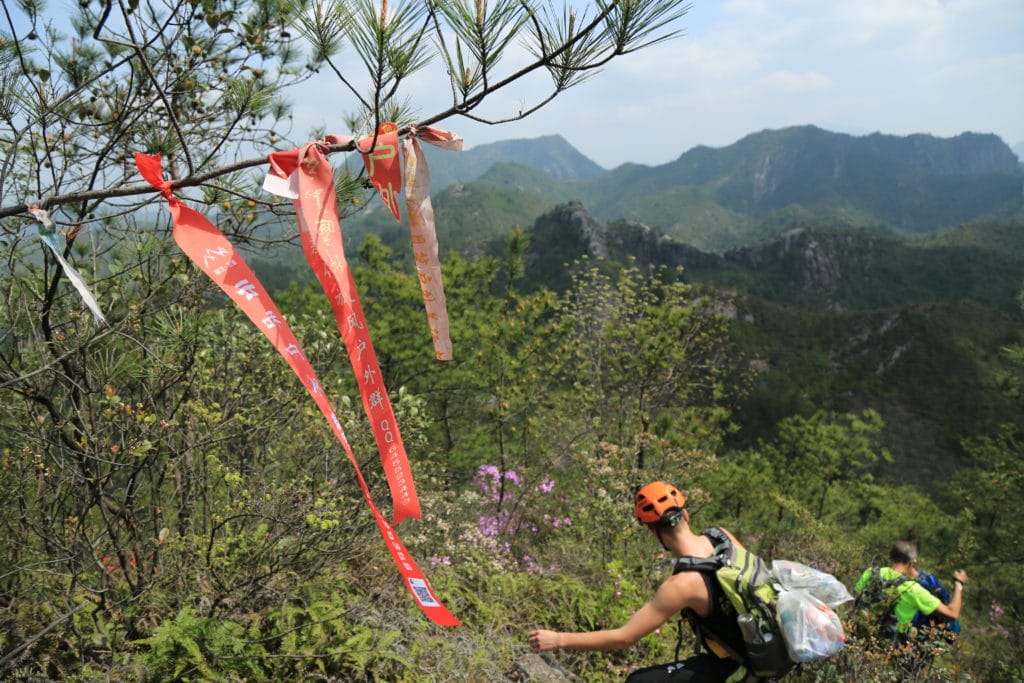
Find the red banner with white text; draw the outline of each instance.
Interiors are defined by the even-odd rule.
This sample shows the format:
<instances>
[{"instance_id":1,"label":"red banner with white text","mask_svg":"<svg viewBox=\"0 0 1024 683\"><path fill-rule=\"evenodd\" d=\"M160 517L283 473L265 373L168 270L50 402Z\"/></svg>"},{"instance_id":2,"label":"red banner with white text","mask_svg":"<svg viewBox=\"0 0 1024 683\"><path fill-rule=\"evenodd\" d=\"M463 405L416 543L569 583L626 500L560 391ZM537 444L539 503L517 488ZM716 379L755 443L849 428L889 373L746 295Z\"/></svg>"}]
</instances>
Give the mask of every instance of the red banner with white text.
<instances>
[{"instance_id":1,"label":"red banner with white text","mask_svg":"<svg viewBox=\"0 0 1024 683\"><path fill-rule=\"evenodd\" d=\"M363 160L372 184L396 220L400 220L398 196L401 192L402 173L399 155L398 130L396 124L389 122L381 125L375 135L367 136L360 139L357 146L362 155Z\"/></svg>"},{"instance_id":2,"label":"red banner with white text","mask_svg":"<svg viewBox=\"0 0 1024 683\"><path fill-rule=\"evenodd\" d=\"M388 482L394 507L393 523L397 525L406 518L420 518L421 511L408 459L371 339L352 273L345 257L336 201L333 170L323 153L320 143L309 143L300 149L270 154L271 172L287 178L296 173L293 188L298 196L293 200L299 225L300 236L307 259L329 299L358 384L365 412L369 419ZM344 139L330 136L323 143L338 144Z\"/></svg>"},{"instance_id":3,"label":"red banner with white text","mask_svg":"<svg viewBox=\"0 0 1024 683\"><path fill-rule=\"evenodd\" d=\"M292 331L251 269L225 236L201 214L184 205L172 195L169 182L162 179L159 155L151 156L136 153L135 160L141 175L167 198L174 223L174 237L181 250L230 297L268 339L291 367L324 415L352 464L363 495L409 592L427 617L439 625L456 625L460 623L433 594L428 582L411 557L395 531L376 506L340 423L314 371Z\"/></svg>"}]
</instances>

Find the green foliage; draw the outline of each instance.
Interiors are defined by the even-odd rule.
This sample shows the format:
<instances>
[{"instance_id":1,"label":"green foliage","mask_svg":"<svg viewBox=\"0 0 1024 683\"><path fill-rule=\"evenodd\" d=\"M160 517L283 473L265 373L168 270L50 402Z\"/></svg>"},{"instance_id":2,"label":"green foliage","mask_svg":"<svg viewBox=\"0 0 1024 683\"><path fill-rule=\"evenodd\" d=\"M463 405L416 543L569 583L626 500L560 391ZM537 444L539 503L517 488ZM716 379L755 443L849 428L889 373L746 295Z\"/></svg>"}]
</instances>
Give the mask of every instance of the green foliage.
<instances>
[{"instance_id":1,"label":"green foliage","mask_svg":"<svg viewBox=\"0 0 1024 683\"><path fill-rule=\"evenodd\" d=\"M807 419L796 416L786 419L778 424L776 437L772 443L763 445L761 451L774 467L779 492L797 500L807 507L819 518L823 517L830 494L840 490L844 498L859 498L863 496L854 487L870 483L869 467L878 460L891 460L891 455L875 446L875 436L881 430L882 422L878 413L868 410L862 416L848 415L840 417L819 412Z\"/></svg>"},{"instance_id":2,"label":"green foliage","mask_svg":"<svg viewBox=\"0 0 1024 683\"><path fill-rule=\"evenodd\" d=\"M984 306L963 301L868 312L813 312L751 299L744 300L731 332L737 346L756 358L757 379L736 417L742 429L731 443L742 448L771 433L777 422L791 415L809 416L822 409L838 412L858 411L869 405L885 419L880 444L898 456L896 464L874 467L873 473L896 478L903 463L929 463L916 469L915 480L932 489L956 471L963 456L960 440L969 435L989 433L1004 422L1019 423L1021 414L1012 401L994 389L1007 380L1011 363L999 351L1020 337L1019 323Z\"/></svg>"},{"instance_id":3,"label":"green foliage","mask_svg":"<svg viewBox=\"0 0 1024 683\"><path fill-rule=\"evenodd\" d=\"M577 263L573 283L566 295L564 309L574 351L567 361L578 397L571 410L578 412L582 421L597 425L596 439L623 446L637 445L632 465L638 469L665 467L665 463L648 462L646 439L653 434L682 449L701 447L713 451L713 441L728 416L729 401L733 399L738 358L729 353L724 318L716 312L715 302L699 297L689 286L642 274L638 268L628 265L610 275L602 271L603 264Z\"/></svg>"},{"instance_id":4,"label":"green foliage","mask_svg":"<svg viewBox=\"0 0 1024 683\"><path fill-rule=\"evenodd\" d=\"M229 679L222 673L218 660L226 659L249 663L247 675L258 676L264 673L254 666L252 655L245 653L244 643L240 637L245 630L238 624L210 617L198 617L191 607L183 607L172 621L165 622L155 629L153 635L141 642L149 647L144 660L151 673L160 679L221 681Z\"/></svg>"}]
</instances>

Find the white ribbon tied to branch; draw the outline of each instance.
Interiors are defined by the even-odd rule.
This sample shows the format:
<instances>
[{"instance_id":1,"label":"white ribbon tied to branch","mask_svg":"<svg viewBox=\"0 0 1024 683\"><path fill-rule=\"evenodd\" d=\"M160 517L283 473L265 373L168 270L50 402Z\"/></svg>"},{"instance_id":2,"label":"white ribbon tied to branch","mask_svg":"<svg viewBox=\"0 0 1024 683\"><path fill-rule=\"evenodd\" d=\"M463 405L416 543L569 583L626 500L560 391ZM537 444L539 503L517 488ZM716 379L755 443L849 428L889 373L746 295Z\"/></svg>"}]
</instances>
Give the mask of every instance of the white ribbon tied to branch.
<instances>
[{"instance_id":1,"label":"white ribbon tied to branch","mask_svg":"<svg viewBox=\"0 0 1024 683\"><path fill-rule=\"evenodd\" d=\"M56 235L55 226L47 211L35 205L30 205L28 210L41 225L39 232L40 238L51 251L68 278L92 313L97 323L105 325L107 324L97 302L82 277L72 265L65 260L55 240Z\"/></svg>"},{"instance_id":2,"label":"white ribbon tied to branch","mask_svg":"<svg viewBox=\"0 0 1024 683\"><path fill-rule=\"evenodd\" d=\"M452 151L462 151L463 139L455 134L428 127L413 127L402 142L405 161L404 176L405 194L414 257L437 360L451 360L453 356L449 330L449 324L439 258L434 215L429 194L430 173L419 140Z\"/></svg>"}]
</instances>

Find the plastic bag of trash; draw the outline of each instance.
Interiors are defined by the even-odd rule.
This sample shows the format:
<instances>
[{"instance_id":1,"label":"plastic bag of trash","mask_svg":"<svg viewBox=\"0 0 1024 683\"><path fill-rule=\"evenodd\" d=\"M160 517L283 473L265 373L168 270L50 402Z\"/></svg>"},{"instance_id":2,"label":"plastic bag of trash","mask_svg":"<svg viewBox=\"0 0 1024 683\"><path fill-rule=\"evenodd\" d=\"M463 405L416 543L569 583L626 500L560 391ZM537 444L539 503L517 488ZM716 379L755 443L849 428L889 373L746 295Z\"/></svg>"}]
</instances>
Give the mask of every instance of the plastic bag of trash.
<instances>
[{"instance_id":1,"label":"plastic bag of trash","mask_svg":"<svg viewBox=\"0 0 1024 683\"><path fill-rule=\"evenodd\" d=\"M813 568L801 563L787 560L773 560L772 565L772 572L776 580L784 589L792 591L800 590L805 592L833 608L854 600L846 587L840 581L830 574Z\"/></svg>"},{"instance_id":2,"label":"plastic bag of trash","mask_svg":"<svg viewBox=\"0 0 1024 683\"><path fill-rule=\"evenodd\" d=\"M779 595L777 606L777 616L790 657L797 662L808 662L832 655L844 647L845 635L840 619L833 609L804 590L784 590Z\"/></svg>"}]
</instances>

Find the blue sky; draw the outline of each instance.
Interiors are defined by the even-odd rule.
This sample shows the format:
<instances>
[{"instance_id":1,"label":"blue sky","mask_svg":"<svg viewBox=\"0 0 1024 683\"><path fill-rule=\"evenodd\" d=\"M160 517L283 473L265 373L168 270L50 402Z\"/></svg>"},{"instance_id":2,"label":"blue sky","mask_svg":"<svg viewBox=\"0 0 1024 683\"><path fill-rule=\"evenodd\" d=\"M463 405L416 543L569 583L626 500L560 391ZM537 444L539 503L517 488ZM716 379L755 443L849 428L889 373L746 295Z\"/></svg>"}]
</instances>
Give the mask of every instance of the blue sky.
<instances>
[{"instance_id":1,"label":"blue sky","mask_svg":"<svg viewBox=\"0 0 1024 683\"><path fill-rule=\"evenodd\" d=\"M947 138L966 131L994 133L1014 148L1024 143L1024 0L693 0L689 13L678 24L684 36L616 60L589 81L566 92L542 110L522 121L491 127L455 117L440 125L464 137L467 148L494 141L559 134L598 164L610 169L626 162L654 165L669 162L696 145L726 146L755 131L807 124L856 135L877 132L898 135L926 133ZM351 98L327 68L314 79L287 94L294 102L295 124L292 139L299 143L316 126L330 133L345 134L341 113L352 109ZM439 61L410 81L404 93L423 119L450 106L450 92ZM536 75L493 95L477 113L504 119L548 94L548 80ZM525 50L512 50L501 76L526 63ZM361 71L350 51L341 61L346 75ZM573 0L573 6L595 12L594 4Z\"/></svg>"},{"instance_id":2,"label":"blue sky","mask_svg":"<svg viewBox=\"0 0 1024 683\"><path fill-rule=\"evenodd\" d=\"M856 135L877 132L899 135L926 133L947 138L965 131L995 133L1012 146L1024 141L1024 0L696 0L681 23L685 36L616 61L593 79L565 93L545 109L523 121L492 127L450 118L442 126L464 136L467 148L489 142L559 133L584 154L608 169L625 162L665 164L696 145L725 146L755 131L807 124ZM542 83L533 78L493 97L485 111L497 117L508 116L544 92ZM406 93L424 116L444 109L445 84L426 73ZM335 104L320 82L317 103L297 106L297 121L330 124L325 113L345 108L340 90Z\"/></svg>"}]
</instances>

